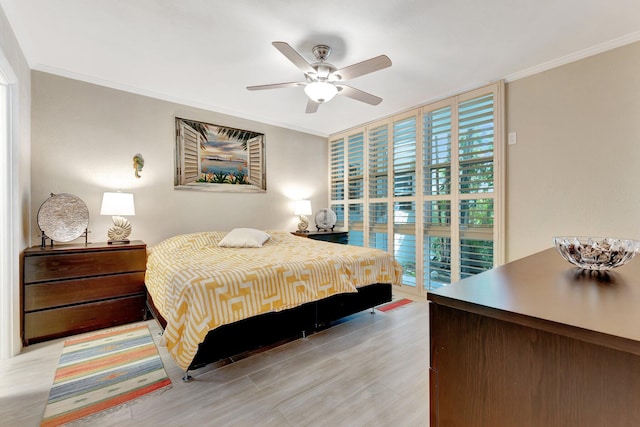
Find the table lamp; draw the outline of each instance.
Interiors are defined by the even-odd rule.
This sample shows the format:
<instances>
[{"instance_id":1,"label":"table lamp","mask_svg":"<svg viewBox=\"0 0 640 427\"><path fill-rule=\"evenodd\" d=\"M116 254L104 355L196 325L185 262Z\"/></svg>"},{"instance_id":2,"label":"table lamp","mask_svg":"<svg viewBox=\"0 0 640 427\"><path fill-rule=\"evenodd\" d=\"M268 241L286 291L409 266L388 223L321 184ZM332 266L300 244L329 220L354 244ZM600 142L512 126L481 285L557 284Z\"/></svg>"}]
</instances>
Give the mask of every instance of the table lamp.
<instances>
[{"instance_id":1,"label":"table lamp","mask_svg":"<svg viewBox=\"0 0 640 427\"><path fill-rule=\"evenodd\" d=\"M131 216L135 215L135 211L133 194L120 192L105 192L103 196L100 215L111 215L114 226L109 229L107 233L108 237L108 244L125 244L129 243L128 237L132 229L130 222L122 216Z\"/></svg>"}]
</instances>

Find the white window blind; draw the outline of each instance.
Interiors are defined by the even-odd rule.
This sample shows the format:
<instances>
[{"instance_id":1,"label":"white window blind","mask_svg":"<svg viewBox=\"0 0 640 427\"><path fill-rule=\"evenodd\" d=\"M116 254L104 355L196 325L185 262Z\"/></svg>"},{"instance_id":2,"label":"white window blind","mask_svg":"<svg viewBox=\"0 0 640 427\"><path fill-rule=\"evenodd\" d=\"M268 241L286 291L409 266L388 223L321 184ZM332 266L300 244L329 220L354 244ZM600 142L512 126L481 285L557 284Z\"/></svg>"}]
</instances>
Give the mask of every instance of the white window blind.
<instances>
[{"instance_id":1,"label":"white window blind","mask_svg":"<svg viewBox=\"0 0 640 427\"><path fill-rule=\"evenodd\" d=\"M345 220L345 211L344 204L346 200L345 187L345 138L342 137L331 140L330 145L329 161L330 179L330 207L336 214L337 219L335 227L342 228L346 227Z\"/></svg>"},{"instance_id":2,"label":"white window blind","mask_svg":"<svg viewBox=\"0 0 640 427\"><path fill-rule=\"evenodd\" d=\"M426 289L434 289L445 285L451 283L451 200L432 200L430 201L425 201L423 211L424 218L423 229L423 251L424 255L423 260L423 284Z\"/></svg>"},{"instance_id":3,"label":"white window blind","mask_svg":"<svg viewBox=\"0 0 640 427\"><path fill-rule=\"evenodd\" d=\"M357 246L364 246L364 203L349 203L348 208L348 226L349 244Z\"/></svg>"},{"instance_id":4,"label":"white window blind","mask_svg":"<svg viewBox=\"0 0 640 427\"><path fill-rule=\"evenodd\" d=\"M469 199L460 201L460 278L467 277L492 268L494 262L493 241L493 219L494 205L492 199Z\"/></svg>"},{"instance_id":5,"label":"white window blind","mask_svg":"<svg viewBox=\"0 0 640 427\"><path fill-rule=\"evenodd\" d=\"M389 132L388 125L384 124L370 129L368 134L369 140L369 198L372 199L384 198L388 196L389 154L388 150L389 136Z\"/></svg>"},{"instance_id":6,"label":"white window blind","mask_svg":"<svg viewBox=\"0 0 640 427\"><path fill-rule=\"evenodd\" d=\"M344 138L337 138L339 139L332 140L330 144L330 166L329 164L330 172L330 201L344 201L345 195L345 185L344 181L345 175L345 153Z\"/></svg>"},{"instance_id":7,"label":"white window blind","mask_svg":"<svg viewBox=\"0 0 640 427\"><path fill-rule=\"evenodd\" d=\"M491 268L502 259L501 214L498 207L503 207L500 162L502 138L500 113L503 96L502 83L498 83L427 105L330 138L331 186L330 204L339 217L344 218L349 229L350 243L391 251L403 268L403 284L417 293L436 288ZM341 194L338 190L340 179L340 163L347 183Z\"/></svg>"},{"instance_id":8,"label":"white window blind","mask_svg":"<svg viewBox=\"0 0 640 427\"><path fill-rule=\"evenodd\" d=\"M393 159L394 193L395 196L410 196L415 195L415 186L416 178L415 174L416 168L416 117L409 117L393 123Z\"/></svg>"},{"instance_id":9,"label":"white window blind","mask_svg":"<svg viewBox=\"0 0 640 427\"><path fill-rule=\"evenodd\" d=\"M389 250L388 243L388 203L383 202L368 203L369 213L368 244L369 247L381 249L385 250Z\"/></svg>"},{"instance_id":10,"label":"white window blind","mask_svg":"<svg viewBox=\"0 0 640 427\"><path fill-rule=\"evenodd\" d=\"M415 202L411 201L404 201L400 202L396 201L394 204L394 224L393 228L394 236L394 255L396 259L401 265L403 269L403 284L409 286L414 287L417 285L416 280L416 245L415 222L416 217L415 212Z\"/></svg>"},{"instance_id":11,"label":"white window blind","mask_svg":"<svg viewBox=\"0 0 640 427\"><path fill-rule=\"evenodd\" d=\"M458 135L459 153L459 189L461 193L493 192L493 178L494 152L493 148L494 140L494 114L493 95L489 94L460 103L459 108L459 126Z\"/></svg>"},{"instance_id":12,"label":"white window blind","mask_svg":"<svg viewBox=\"0 0 640 427\"><path fill-rule=\"evenodd\" d=\"M364 185L365 180L364 173L364 169L365 165L364 160L364 133L361 132L356 134L348 136L348 190L349 188L348 197L350 199L363 199L365 186Z\"/></svg>"},{"instance_id":13,"label":"white window blind","mask_svg":"<svg viewBox=\"0 0 640 427\"><path fill-rule=\"evenodd\" d=\"M431 110L425 107L422 117L423 123L423 193L426 199L423 204L423 284L425 289L432 289L443 286L451 282L452 255L451 248L451 223L452 149L452 105L436 106Z\"/></svg>"},{"instance_id":14,"label":"white window blind","mask_svg":"<svg viewBox=\"0 0 640 427\"><path fill-rule=\"evenodd\" d=\"M494 110L494 94L487 94L463 101L459 105L458 145L459 155L459 191L461 198L459 205L460 245L460 277L463 278L490 269L494 263L493 227L494 221L494 205L492 195L494 191L494 141L495 133ZM478 192L490 197L478 198Z\"/></svg>"},{"instance_id":15,"label":"white window blind","mask_svg":"<svg viewBox=\"0 0 640 427\"><path fill-rule=\"evenodd\" d=\"M424 194L429 195L450 194L451 188L451 107L447 106L433 111L426 111L423 115L423 178L424 182L423 186Z\"/></svg>"}]
</instances>

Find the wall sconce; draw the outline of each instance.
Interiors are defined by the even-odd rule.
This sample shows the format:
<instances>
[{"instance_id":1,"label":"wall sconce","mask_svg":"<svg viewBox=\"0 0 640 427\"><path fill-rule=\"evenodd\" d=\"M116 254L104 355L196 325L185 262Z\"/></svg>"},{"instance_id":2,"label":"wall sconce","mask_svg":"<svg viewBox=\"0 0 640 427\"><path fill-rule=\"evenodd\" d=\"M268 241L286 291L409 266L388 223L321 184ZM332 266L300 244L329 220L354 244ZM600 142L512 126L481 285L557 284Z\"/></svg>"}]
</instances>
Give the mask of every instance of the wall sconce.
<instances>
[{"instance_id":1,"label":"wall sconce","mask_svg":"<svg viewBox=\"0 0 640 427\"><path fill-rule=\"evenodd\" d=\"M304 233L308 232L309 221L306 215L311 215L312 213L311 204L310 200L299 200L295 202L295 207L294 214L299 215L298 232Z\"/></svg>"},{"instance_id":2,"label":"wall sconce","mask_svg":"<svg viewBox=\"0 0 640 427\"><path fill-rule=\"evenodd\" d=\"M129 243L128 237L132 229L131 225L127 219L123 217L124 215L131 216L135 216L135 211L133 194L120 192L105 192L103 196L100 215L111 215L113 220L114 226L109 229L107 233L108 237L108 244L125 244Z\"/></svg>"}]
</instances>

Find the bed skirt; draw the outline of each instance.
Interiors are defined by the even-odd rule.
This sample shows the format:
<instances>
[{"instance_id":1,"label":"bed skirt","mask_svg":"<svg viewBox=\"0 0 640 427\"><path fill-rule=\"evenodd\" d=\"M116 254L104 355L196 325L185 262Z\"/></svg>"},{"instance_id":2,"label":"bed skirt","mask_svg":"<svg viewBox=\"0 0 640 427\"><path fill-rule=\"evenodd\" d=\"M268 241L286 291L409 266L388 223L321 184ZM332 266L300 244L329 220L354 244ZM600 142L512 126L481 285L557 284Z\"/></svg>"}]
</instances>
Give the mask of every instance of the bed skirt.
<instances>
[{"instance_id":1,"label":"bed skirt","mask_svg":"<svg viewBox=\"0 0 640 427\"><path fill-rule=\"evenodd\" d=\"M305 333L309 334L327 327L333 322L339 319L390 301L392 297L392 284L372 284L358 288L358 293L339 294L278 312L270 312L218 327L208 333L203 342L199 344L198 349L189 369L197 369L207 364L251 350L276 343L282 340L299 337ZM147 307L163 329L166 327L166 321L157 310L149 293L147 291Z\"/></svg>"}]
</instances>

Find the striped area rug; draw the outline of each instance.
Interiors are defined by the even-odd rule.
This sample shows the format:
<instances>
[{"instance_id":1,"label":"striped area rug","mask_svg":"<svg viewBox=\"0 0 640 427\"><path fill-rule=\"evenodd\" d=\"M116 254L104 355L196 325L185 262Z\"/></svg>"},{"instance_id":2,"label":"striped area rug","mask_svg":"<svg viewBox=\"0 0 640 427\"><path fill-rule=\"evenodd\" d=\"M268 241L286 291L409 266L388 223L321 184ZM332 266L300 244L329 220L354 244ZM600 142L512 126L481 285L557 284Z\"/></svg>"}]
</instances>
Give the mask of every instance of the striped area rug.
<instances>
[{"instance_id":1,"label":"striped area rug","mask_svg":"<svg viewBox=\"0 0 640 427\"><path fill-rule=\"evenodd\" d=\"M122 404L171 384L167 375L147 326L121 328L107 331L93 335L65 341L41 426L56 426L76 420Z\"/></svg>"}]
</instances>

